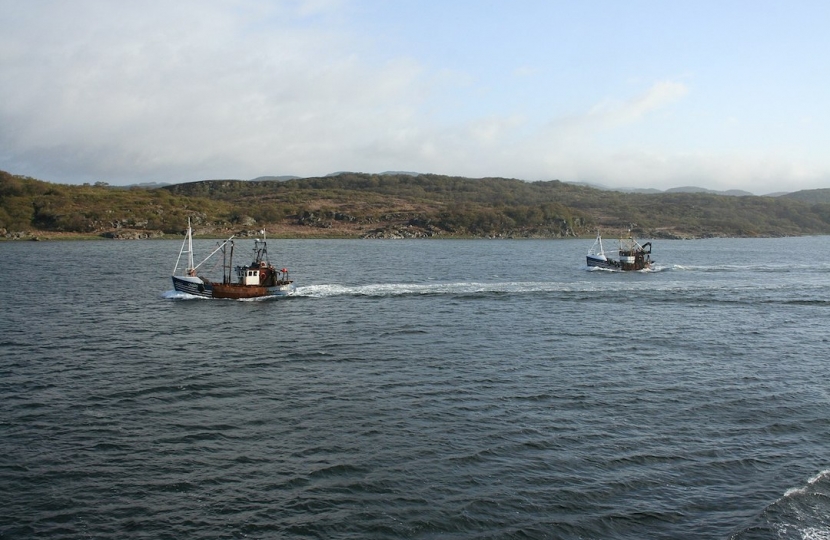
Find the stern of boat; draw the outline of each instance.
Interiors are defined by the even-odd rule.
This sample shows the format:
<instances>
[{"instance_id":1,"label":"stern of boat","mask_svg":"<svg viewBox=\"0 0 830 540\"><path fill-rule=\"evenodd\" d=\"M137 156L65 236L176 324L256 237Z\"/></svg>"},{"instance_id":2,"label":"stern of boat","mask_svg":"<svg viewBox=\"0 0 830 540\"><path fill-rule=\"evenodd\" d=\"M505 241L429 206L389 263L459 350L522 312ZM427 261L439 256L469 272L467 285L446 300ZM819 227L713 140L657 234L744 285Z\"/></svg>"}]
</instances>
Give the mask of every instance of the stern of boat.
<instances>
[{"instance_id":1,"label":"stern of boat","mask_svg":"<svg viewBox=\"0 0 830 540\"><path fill-rule=\"evenodd\" d=\"M295 286L292 280L288 282L279 282L276 286L268 287L268 296L289 296L295 292Z\"/></svg>"}]
</instances>

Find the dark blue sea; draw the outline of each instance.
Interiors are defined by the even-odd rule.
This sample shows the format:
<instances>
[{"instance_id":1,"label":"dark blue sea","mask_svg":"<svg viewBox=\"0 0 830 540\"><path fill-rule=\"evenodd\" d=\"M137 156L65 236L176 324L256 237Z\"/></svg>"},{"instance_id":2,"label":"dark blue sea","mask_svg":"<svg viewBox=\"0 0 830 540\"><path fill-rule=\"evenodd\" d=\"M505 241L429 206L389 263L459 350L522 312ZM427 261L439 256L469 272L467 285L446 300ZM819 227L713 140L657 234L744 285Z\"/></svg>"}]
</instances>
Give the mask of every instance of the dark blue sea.
<instances>
[{"instance_id":1,"label":"dark blue sea","mask_svg":"<svg viewBox=\"0 0 830 540\"><path fill-rule=\"evenodd\" d=\"M172 292L170 276L181 241L2 242L0 252L0 538L602 539L829 539L830 528L830 237L767 239L653 240L653 271L626 273L587 269L584 256L594 240L270 240L271 262L289 269L299 288L290 299L250 301L187 299ZM199 239L194 251L206 255L217 242Z\"/></svg>"}]
</instances>

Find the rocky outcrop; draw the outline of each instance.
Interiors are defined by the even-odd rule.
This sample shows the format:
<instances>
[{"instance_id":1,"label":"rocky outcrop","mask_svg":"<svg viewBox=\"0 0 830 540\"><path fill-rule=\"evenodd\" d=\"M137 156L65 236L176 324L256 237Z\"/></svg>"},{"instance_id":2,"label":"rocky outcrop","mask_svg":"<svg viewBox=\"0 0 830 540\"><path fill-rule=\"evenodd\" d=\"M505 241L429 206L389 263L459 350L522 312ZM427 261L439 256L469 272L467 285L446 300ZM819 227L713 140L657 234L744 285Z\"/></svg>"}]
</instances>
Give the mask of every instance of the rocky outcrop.
<instances>
[{"instance_id":1,"label":"rocky outcrop","mask_svg":"<svg viewBox=\"0 0 830 540\"><path fill-rule=\"evenodd\" d=\"M104 232L100 236L104 238L123 240L133 240L155 238L160 238L164 236L163 231L132 230L127 230L119 229L117 230Z\"/></svg>"},{"instance_id":2,"label":"rocky outcrop","mask_svg":"<svg viewBox=\"0 0 830 540\"><path fill-rule=\"evenodd\" d=\"M393 226L371 230L362 235L361 238L368 239L396 239L419 238L431 238L439 235L441 231L431 230L426 230L408 225L407 226L395 227Z\"/></svg>"}]
</instances>

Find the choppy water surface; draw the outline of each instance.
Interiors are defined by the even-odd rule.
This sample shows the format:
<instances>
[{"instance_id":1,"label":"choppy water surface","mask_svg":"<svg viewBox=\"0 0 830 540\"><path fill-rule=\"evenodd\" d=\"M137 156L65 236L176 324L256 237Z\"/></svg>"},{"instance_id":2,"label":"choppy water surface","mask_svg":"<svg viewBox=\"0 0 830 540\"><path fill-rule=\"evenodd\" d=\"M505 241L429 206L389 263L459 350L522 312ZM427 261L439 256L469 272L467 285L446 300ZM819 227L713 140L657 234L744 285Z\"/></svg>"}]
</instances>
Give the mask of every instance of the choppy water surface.
<instances>
[{"instance_id":1,"label":"choppy water surface","mask_svg":"<svg viewBox=\"0 0 830 540\"><path fill-rule=\"evenodd\" d=\"M299 286L295 297L280 301L186 300L172 292L169 276L180 241L0 243L0 435L0 538L564 538L655 538L830 539L830 369L827 319L830 307L830 237L750 240L654 241L655 271L627 273L587 270L583 257L592 241L270 241L271 261L289 268ZM216 242L197 241L195 250L206 254Z\"/></svg>"}]
</instances>

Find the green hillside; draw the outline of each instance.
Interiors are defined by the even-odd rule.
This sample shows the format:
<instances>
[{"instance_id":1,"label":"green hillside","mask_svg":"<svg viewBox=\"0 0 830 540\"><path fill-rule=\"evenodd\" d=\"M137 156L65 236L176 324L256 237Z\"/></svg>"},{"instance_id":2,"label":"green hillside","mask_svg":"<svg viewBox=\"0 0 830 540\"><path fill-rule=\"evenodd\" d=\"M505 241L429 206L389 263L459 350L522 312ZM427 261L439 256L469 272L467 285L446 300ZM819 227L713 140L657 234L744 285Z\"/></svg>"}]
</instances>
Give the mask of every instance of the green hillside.
<instances>
[{"instance_id":1,"label":"green hillside","mask_svg":"<svg viewBox=\"0 0 830 540\"><path fill-rule=\"evenodd\" d=\"M554 181L532 182L500 178L473 179L435 175L345 173L330 177L282 180L215 180L151 187L118 188L102 184L78 186L55 184L0 171L0 236L8 238L39 236L86 235L130 238L181 234L190 216L197 235L216 236L266 228L272 237L561 237L593 235L598 228L612 235L630 228L639 236L653 238L731 236L741 237L830 234L830 203L792 197L727 196L708 193L625 193Z\"/></svg>"},{"instance_id":2,"label":"green hillside","mask_svg":"<svg viewBox=\"0 0 830 540\"><path fill-rule=\"evenodd\" d=\"M804 190L784 195L781 197L796 200L811 203L830 203L830 189L824 188L826 189L818 189Z\"/></svg>"}]
</instances>

